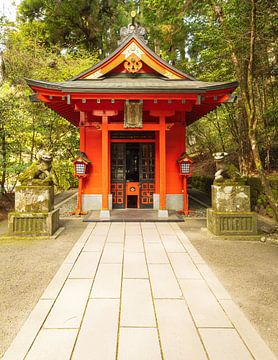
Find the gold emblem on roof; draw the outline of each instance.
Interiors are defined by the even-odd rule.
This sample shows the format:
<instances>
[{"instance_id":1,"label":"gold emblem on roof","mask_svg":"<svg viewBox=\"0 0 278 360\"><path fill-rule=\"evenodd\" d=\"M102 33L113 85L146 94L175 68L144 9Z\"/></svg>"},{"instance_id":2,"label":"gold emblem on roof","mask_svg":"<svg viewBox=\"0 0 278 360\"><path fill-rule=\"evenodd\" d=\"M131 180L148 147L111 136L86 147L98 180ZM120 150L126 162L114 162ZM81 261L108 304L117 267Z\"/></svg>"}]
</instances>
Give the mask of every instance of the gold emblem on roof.
<instances>
[{"instance_id":1,"label":"gold emblem on roof","mask_svg":"<svg viewBox=\"0 0 278 360\"><path fill-rule=\"evenodd\" d=\"M134 54L131 54L129 58L128 57L124 63L124 66L127 71L131 73L135 73L139 71L142 67L142 63L138 57Z\"/></svg>"}]
</instances>

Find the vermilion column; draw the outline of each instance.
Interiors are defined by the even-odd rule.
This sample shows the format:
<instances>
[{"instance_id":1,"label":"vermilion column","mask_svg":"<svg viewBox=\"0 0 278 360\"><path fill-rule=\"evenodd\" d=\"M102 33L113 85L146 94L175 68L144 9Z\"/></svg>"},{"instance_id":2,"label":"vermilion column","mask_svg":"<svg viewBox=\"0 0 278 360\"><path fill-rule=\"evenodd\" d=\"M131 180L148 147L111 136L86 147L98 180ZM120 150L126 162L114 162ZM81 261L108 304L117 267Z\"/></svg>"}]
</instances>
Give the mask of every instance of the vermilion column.
<instances>
[{"instance_id":1,"label":"vermilion column","mask_svg":"<svg viewBox=\"0 0 278 360\"><path fill-rule=\"evenodd\" d=\"M86 150L86 135L85 131L86 127L85 128L86 119L86 115L88 115L84 112L80 112L80 121L79 125L80 133L80 150L81 152L85 152Z\"/></svg>"},{"instance_id":2,"label":"vermilion column","mask_svg":"<svg viewBox=\"0 0 278 360\"><path fill-rule=\"evenodd\" d=\"M160 170L159 168L160 176L160 210L166 210L166 137L165 120L165 116L160 116L160 121L159 142L159 150Z\"/></svg>"},{"instance_id":3,"label":"vermilion column","mask_svg":"<svg viewBox=\"0 0 278 360\"><path fill-rule=\"evenodd\" d=\"M87 119L87 114L84 112L80 112L80 120L79 124L80 136L80 152L86 152L86 126L85 126ZM84 214L87 212L83 212L82 209L82 204L83 184L83 178L81 177L79 177L78 182L79 180L78 186L78 190L77 209L75 210L75 214Z\"/></svg>"},{"instance_id":4,"label":"vermilion column","mask_svg":"<svg viewBox=\"0 0 278 360\"><path fill-rule=\"evenodd\" d=\"M108 162L109 158L108 149L108 116L104 115L103 117L102 115L102 210L108 210L108 205L109 185L109 166Z\"/></svg>"}]
</instances>

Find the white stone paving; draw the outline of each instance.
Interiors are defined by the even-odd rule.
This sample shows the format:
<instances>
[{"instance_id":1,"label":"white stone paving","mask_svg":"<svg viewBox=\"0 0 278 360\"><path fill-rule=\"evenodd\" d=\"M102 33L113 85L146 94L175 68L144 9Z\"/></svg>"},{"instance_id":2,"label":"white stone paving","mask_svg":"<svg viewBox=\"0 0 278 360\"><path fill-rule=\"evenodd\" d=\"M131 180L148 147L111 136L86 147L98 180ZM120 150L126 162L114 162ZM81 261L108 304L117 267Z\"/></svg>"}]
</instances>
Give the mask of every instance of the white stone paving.
<instances>
[{"instance_id":1,"label":"white stone paving","mask_svg":"<svg viewBox=\"0 0 278 360\"><path fill-rule=\"evenodd\" d=\"M274 355L231 298L226 290L176 223L107 223L90 223L72 249L4 356L2 360L22 360L26 359L43 360L85 360L89 359L106 360L158 360L276 360Z\"/></svg>"}]
</instances>

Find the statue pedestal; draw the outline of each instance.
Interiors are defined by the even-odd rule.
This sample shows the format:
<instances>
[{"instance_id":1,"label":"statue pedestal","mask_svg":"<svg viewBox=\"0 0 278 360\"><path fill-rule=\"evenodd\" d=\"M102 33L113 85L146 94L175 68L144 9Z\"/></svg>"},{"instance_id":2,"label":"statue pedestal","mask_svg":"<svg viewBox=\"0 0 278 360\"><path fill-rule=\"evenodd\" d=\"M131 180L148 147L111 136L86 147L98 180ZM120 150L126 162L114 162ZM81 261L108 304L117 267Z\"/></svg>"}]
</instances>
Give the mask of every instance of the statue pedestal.
<instances>
[{"instance_id":1,"label":"statue pedestal","mask_svg":"<svg viewBox=\"0 0 278 360\"><path fill-rule=\"evenodd\" d=\"M31 236L50 236L54 234L59 227L59 209L54 210L54 193L53 186L43 186L40 185L36 186L17 186L15 194L15 211L8 214L8 235Z\"/></svg>"},{"instance_id":2,"label":"statue pedestal","mask_svg":"<svg viewBox=\"0 0 278 360\"><path fill-rule=\"evenodd\" d=\"M218 236L225 235L257 235L257 215L255 212L251 212L250 199L250 187L245 185L238 184L228 185L224 184L218 185L212 185L212 208L207 210L207 227L209 231Z\"/></svg>"}]
</instances>

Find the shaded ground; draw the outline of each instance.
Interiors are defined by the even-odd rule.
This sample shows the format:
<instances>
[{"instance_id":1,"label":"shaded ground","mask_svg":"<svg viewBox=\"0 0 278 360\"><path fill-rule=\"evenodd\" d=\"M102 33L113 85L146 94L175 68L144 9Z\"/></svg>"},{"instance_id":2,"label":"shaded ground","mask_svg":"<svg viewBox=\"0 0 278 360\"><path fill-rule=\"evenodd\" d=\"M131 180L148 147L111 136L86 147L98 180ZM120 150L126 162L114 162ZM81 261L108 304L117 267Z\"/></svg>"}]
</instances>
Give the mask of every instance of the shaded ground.
<instances>
[{"instance_id":1,"label":"shaded ground","mask_svg":"<svg viewBox=\"0 0 278 360\"><path fill-rule=\"evenodd\" d=\"M61 226L67 227L57 239L47 240L0 240L0 333L0 357L1 357L37 302L46 287L60 266L66 256L87 225L80 220L61 220Z\"/></svg>"},{"instance_id":2,"label":"shaded ground","mask_svg":"<svg viewBox=\"0 0 278 360\"><path fill-rule=\"evenodd\" d=\"M0 222L3 220L7 219L7 215L8 211L12 211L12 210L14 207L14 194L7 194L5 195L0 195Z\"/></svg>"},{"instance_id":3,"label":"shaded ground","mask_svg":"<svg viewBox=\"0 0 278 360\"><path fill-rule=\"evenodd\" d=\"M208 264L231 295L233 299L243 311L278 357L278 328L277 324L278 314L278 246L270 243L252 242L245 242L225 240L219 240L212 236L208 236L207 231L200 231L201 227L205 227L205 220L193 219L187 219L184 224L180 224L193 244Z\"/></svg>"}]
</instances>

